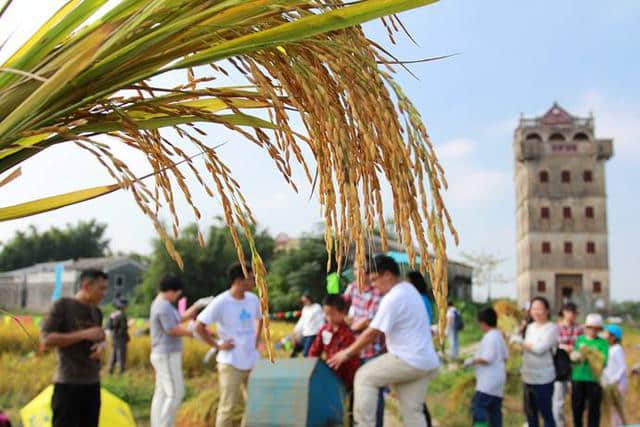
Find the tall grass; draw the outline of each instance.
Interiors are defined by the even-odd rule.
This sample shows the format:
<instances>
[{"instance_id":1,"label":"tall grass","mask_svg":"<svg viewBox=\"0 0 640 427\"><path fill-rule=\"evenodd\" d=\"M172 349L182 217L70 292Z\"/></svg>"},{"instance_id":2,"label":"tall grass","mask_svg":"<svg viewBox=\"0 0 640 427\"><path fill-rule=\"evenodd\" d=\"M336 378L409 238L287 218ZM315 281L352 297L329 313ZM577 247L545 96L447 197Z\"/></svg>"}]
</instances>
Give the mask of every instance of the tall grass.
<instances>
[{"instance_id":1,"label":"tall grass","mask_svg":"<svg viewBox=\"0 0 640 427\"><path fill-rule=\"evenodd\" d=\"M33 324L27 324L23 325L26 331L19 326L14 320L9 323L4 323L0 324L0 354L9 352L14 353L25 354L38 351L39 343L39 330L37 326Z\"/></svg>"},{"instance_id":2,"label":"tall grass","mask_svg":"<svg viewBox=\"0 0 640 427\"><path fill-rule=\"evenodd\" d=\"M52 383L56 362L54 354L47 354L43 356L25 355L17 353L4 352L0 356L0 408L6 408L19 407L25 404L34 397L48 385Z\"/></svg>"}]
</instances>

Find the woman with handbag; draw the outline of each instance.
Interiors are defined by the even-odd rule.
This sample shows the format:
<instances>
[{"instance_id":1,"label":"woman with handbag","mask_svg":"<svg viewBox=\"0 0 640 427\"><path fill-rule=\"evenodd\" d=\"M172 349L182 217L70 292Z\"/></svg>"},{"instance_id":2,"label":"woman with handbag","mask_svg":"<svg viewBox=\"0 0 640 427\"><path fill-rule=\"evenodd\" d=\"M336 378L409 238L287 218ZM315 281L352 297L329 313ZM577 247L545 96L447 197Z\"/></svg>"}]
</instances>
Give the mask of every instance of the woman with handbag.
<instances>
[{"instance_id":1,"label":"woman with handbag","mask_svg":"<svg viewBox=\"0 0 640 427\"><path fill-rule=\"evenodd\" d=\"M552 400L556 375L553 354L557 346L558 334L558 327L550 321L550 309L548 301L542 297L534 297L530 305L530 313L532 321L526 329L523 345L523 363L521 372L525 386L525 393L529 409L527 415L528 427L539 427L539 415L543 418L545 427L556 427L552 409Z\"/></svg>"}]
</instances>

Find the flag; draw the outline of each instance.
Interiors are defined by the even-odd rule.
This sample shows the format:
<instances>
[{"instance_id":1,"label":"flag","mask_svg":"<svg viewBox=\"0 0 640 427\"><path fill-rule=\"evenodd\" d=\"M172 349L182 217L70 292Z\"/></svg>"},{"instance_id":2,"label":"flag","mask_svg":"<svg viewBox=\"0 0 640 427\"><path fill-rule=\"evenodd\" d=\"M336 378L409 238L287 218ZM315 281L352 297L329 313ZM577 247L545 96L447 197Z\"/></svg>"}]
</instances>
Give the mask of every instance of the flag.
<instances>
[{"instance_id":1,"label":"flag","mask_svg":"<svg viewBox=\"0 0 640 427\"><path fill-rule=\"evenodd\" d=\"M57 263L55 266L55 279L54 288L52 294L52 301L55 301L61 297L62 291L62 276L64 269L64 265L61 263Z\"/></svg>"}]
</instances>

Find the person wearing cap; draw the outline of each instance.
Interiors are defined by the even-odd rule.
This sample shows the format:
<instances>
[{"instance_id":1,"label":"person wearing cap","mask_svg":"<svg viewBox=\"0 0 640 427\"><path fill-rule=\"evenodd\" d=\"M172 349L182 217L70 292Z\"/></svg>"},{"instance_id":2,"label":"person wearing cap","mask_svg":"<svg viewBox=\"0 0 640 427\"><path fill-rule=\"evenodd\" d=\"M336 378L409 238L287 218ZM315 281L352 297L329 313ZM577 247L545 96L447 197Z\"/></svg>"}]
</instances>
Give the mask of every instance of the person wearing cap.
<instances>
[{"instance_id":1,"label":"person wearing cap","mask_svg":"<svg viewBox=\"0 0 640 427\"><path fill-rule=\"evenodd\" d=\"M558 325L558 350L565 351L568 356L573 350L576 341L578 337L584 334L584 328L575 322L578 312L576 304L572 302L568 302L563 306L562 313L562 318ZM553 414L557 427L565 427L565 400L570 387L570 380L566 381L557 381L554 383L553 406Z\"/></svg>"},{"instance_id":2,"label":"person wearing cap","mask_svg":"<svg viewBox=\"0 0 640 427\"><path fill-rule=\"evenodd\" d=\"M628 384L627 373L627 368L624 350L621 344L623 333L621 328L617 325L610 324L605 326L606 338L609 344L608 361L603 373L602 383L605 387L611 385L616 387L622 397L626 393ZM611 416L611 427L619 427L623 426L622 417L614 407Z\"/></svg>"},{"instance_id":3,"label":"person wearing cap","mask_svg":"<svg viewBox=\"0 0 640 427\"><path fill-rule=\"evenodd\" d=\"M376 422L376 411L379 387L390 386L397 393L404 425L414 427L426 427L426 420L422 410L429 381L437 373L440 363L432 341L431 334L425 332L429 327L428 315L419 293L413 285L401 279L398 265L391 257L384 255L377 255L367 270L371 283L383 295L379 309L364 332L350 346L334 355L327 363L335 370L352 358L358 357L360 351L384 333L387 346L387 352L364 365L357 371L354 382L354 414L355 424L360 427L374 427Z\"/></svg>"},{"instance_id":4,"label":"person wearing cap","mask_svg":"<svg viewBox=\"0 0 640 427\"><path fill-rule=\"evenodd\" d=\"M130 339L128 331L128 319L126 313L126 309L129 302L125 299L117 299L113 304L116 309L110 316L108 322L107 329L111 338L112 349L109 367L109 373L113 375L117 363L120 369L120 374L124 373L126 366L127 345Z\"/></svg>"},{"instance_id":5,"label":"person wearing cap","mask_svg":"<svg viewBox=\"0 0 640 427\"><path fill-rule=\"evenodd\" d=\"M589 347L595 349L603 355L603 363L606 367L608 355L608 342L597 335L603 327L602 315L596 313L592 313L587 316L585 324L585 334L579 337L574 346L574 350L571 354L571 359L574 363L572 370L572 407L574 427L582 427L584 410L586 406L588 413L588 427L598 427L600 423L602 398L603 398L602 388L591 367L581 351L582 347Z\"/></svg>"}]
</instances>

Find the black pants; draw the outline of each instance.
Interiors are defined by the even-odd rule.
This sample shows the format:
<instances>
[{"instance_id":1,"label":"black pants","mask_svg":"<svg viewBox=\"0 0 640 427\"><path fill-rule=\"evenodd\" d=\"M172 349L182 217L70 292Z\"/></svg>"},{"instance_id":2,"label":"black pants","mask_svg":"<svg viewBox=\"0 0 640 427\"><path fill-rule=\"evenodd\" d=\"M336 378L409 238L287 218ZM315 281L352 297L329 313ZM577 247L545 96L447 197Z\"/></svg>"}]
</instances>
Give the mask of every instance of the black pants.
<instances>
[{"instance_id":1,"label":"black pants","mask_svg":"<svg viewBox=\"0 0 640 427\"><path fill-rule=\"evenodd\" d=\"M120 373L124 373L126 367L127 347L127 340L114 340L112 346L112 351L110 363L109 368L109 373L113 374L115 367L116 363L118 363L120 368Z\"/></svg>"},{"instance_id":2,"label":"black pants","mask_svg":"<svg viewBox=\"0 0 640 427\"><path fill-rule=\"evenodd\" d=\"M423 404L423 413L425 416L427 427L432 427L432 422L430 413L427 406L426 402L424 403Z\"/></svg>"},{"instance_id":3,"label":"black pants","mask_svg":"<svg viewBox=\"0 0 640 427\"><path fill-rule=\"evenodd\" d=\"M53 414L52 427L98 427L100 408L100 384L67 384L55 383L52 401L52 408Z\"/></svg>"},{"instance_id":4,"label":"black pants","mask_svg":"<svg viewBox=\"0 0 640 427\"><path fill-rule=\"evenodd\" d=\"M603 394L601 386L595 382L589 382L577 381L572 383L572 407L574 427L583 427L583 415L586 405L588 412L588 427L598 427L600 422L600 410Z\"/></svg>"}]
</instances>

